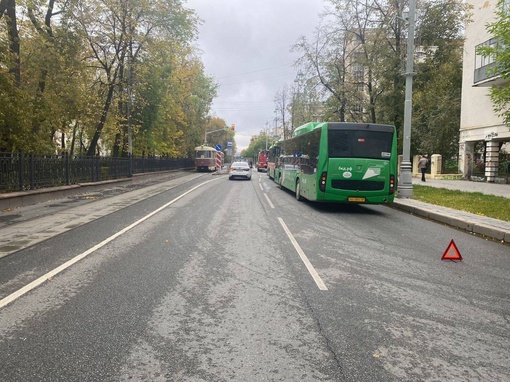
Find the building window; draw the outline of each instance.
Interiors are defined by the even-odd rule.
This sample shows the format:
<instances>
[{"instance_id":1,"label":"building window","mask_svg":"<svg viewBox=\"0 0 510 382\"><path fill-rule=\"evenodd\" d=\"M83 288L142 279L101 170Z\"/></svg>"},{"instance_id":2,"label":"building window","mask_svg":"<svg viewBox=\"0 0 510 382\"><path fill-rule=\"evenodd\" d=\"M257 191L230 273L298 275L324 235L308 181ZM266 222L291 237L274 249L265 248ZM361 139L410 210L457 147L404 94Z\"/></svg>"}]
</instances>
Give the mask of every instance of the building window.
<instances>
[{"instance_id":1,"label":"building window","mask_svg":"<svg viewBox=\"0 0 510 382\"><path fill-rule=\"evenodd\" d=\"M498 76L498 75L495 71L496 66L495 59L494 55L490 55L485 57L478 53L478 48L487 46L494 47L498 46L498 41L495 39L491 39L476 46L475 49L475 58L474 81L475 85Z\"/></svg>"},{"instance_id":2,"label":"building window","mask_svg":"<svg viewBox=\"0 0 510 382\"><path fill-rule=\"evenodd\" d=\"M475 58L475 69L478 69L491 64L494 62L494 56L492 55L485 57L477 53L476 53ZM477 52L479 47L488 46L492 47L496 47L497 45L497 40L495 39L491 39L489 40L476 46L474 51Z\"/></svg>"}]
</instances>

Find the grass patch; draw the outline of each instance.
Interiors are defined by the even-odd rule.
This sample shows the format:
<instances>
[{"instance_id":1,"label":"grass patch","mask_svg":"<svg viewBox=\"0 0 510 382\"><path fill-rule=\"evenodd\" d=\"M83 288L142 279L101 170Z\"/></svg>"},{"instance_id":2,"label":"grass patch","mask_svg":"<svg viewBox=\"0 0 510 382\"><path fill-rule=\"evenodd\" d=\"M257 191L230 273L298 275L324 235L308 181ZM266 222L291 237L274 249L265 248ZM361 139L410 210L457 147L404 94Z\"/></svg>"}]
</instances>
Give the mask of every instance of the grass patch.
<instances>
[{"instance_id":1,"label":"grass patch","mask_svg":"<svg viewBox=\"0 0 510 382\"><path fill-rule=\"evenodd\" d=\"M498 196L491 195L487 195L477 192L465 192L454 190L417 185L413 185L413 195L412 199L428 203L468 212L482 216L485 216L505 221L510 222L510 199Z\"/></svg>"}]
</instances>

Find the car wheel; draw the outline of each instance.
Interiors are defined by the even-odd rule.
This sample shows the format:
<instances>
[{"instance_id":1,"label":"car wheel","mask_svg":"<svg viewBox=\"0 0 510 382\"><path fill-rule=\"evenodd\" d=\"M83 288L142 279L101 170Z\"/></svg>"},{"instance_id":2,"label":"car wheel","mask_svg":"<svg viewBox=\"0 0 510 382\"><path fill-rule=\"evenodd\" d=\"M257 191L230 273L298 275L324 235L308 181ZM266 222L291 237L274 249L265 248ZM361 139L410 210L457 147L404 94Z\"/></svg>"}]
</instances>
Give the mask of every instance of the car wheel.
<instances>
[{"instance_id":1,"label":"car wheel","mask_svg":"<svg viewBox=\"0 0 510 382\"><path fill-rule=\"evenodd\" d=\"M296 196L296 200L301 201L302 199L302 198L300 194L300 183L299 178L296 182L296 191L295 191L296 193L295 198Z\"/></svg>"}]
</instances>

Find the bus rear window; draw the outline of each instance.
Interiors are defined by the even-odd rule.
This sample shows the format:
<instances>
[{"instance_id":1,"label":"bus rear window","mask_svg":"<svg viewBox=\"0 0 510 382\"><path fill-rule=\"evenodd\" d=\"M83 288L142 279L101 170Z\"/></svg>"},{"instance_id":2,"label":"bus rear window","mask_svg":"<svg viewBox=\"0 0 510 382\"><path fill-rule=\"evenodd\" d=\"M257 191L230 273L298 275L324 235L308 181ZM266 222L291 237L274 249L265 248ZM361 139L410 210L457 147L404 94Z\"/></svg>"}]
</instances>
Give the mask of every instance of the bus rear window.
<instances>
[{"instance_id":1,"label":"bus rear window","mask_svg":"<svg viewBox=\"0 0 510 382\"><path fill-rule=\"evenodd\" d=\"M328 130L328 152L330 158L357 158L390 159L393 136L392 132L387 132L364 130Z\"/></svg>"}]
</instances>

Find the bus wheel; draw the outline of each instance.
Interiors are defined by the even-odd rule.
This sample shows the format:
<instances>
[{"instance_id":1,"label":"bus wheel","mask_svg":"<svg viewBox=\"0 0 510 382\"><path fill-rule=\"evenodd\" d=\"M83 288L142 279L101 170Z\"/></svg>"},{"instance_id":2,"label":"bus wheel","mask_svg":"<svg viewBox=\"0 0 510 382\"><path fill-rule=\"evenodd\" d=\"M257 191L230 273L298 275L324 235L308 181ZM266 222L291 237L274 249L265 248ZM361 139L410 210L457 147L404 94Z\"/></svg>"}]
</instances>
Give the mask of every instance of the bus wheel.
<instances>
[{"instance_id":1,"label":"bus wheel","mask_svg":"<svg viewBox=\"0 0 510 382\"><path fill-rule=\"evenodd\" d=\"M300 194L300 183L299 178L296 182L296 187L295 191L296 193L295 197L296 195L296 200L301 201L302 199L301 195Z\"/></svg>"}]
</instances>

